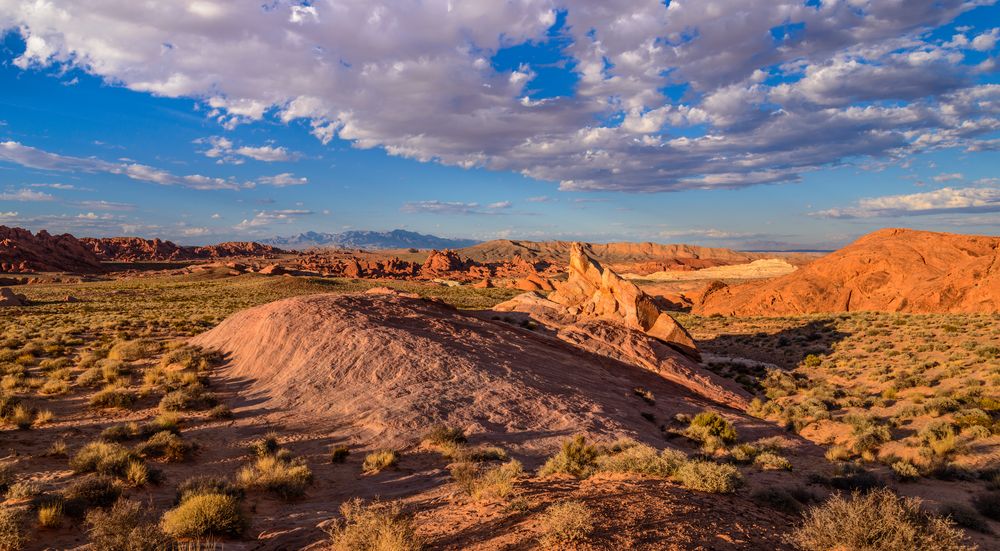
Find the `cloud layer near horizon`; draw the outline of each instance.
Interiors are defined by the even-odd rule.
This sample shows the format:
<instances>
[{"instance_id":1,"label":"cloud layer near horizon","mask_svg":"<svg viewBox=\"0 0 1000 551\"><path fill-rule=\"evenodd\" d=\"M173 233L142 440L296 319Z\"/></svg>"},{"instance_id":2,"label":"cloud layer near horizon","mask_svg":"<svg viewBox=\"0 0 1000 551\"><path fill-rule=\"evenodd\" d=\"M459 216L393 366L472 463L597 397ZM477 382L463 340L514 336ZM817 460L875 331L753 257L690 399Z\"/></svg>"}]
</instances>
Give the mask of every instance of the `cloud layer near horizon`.
<instances>
[{"instance_id":1,"label":"cloud layer near horizon","mask_svg":"<svg viewBox=\"0 0 1000 551\"><path fill-rule=\"evenodd\" d=\"M21 67L78 66L112 83L163 96L200 98L211 116L227 127L265 118L287 123L302 119L323 142L338 137L362 148L383 147L391 154L454 165L516 171L575 190L665 191L695 188L734 187L795 180L806 171L860 157L892 158L939 147L990 148L991 141L978 139L1000 129L1000 85L976 84L977 75L994 72L998 30L933 38L927 32L987 0L807 2L730 0L543 0L497 3L429 1L372 2L367 0L275 1L264 5L213 0L136 3L130 0L0 0L0 28L17 28L26 41L26 52L15 61ZM499 67L496 53L518 45L534 48L557 46L564 78L574 83L570 94L547 93L535 80L542 66ZM281 159L291 153L271 146L250 147L211 142L211 154L223 159ZM106 166L142 180L224 187L228 182L192 182L145 167ZM298 183L289 176L274 185ZM92 167L92 159L69 159Z\"/></svg>"}]
</instances>

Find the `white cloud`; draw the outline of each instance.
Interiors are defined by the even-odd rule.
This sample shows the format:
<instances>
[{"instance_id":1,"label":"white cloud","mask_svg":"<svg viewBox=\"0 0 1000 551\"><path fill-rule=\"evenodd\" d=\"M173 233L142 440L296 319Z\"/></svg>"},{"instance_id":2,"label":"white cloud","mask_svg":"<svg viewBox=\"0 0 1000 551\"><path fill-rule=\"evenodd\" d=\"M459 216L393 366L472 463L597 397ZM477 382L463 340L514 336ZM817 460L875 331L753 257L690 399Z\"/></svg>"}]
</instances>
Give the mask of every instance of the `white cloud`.
<instances>
[{"instance_id":1,"label":"white cloud","mask_svg":"<svg viewBox=\"0 0 1000 551\"><path fill-rule=\"evenodd\" d=\"M483 206L475 202L450 202L434 200L407 202L401 207L400 212L422 214L465 215L488 214L505 214L501 212L513 207L511 201L500 201Z\"/></svg>"},{"instance_id":2,"label":"white cloud","mask_svg":"<svg viewBox=\"0 0 1000 551\"><path fill-rule=\"evenodd\" d=\"M284 187L296 185L303 185L308 183L308 179L305 177L297 177L290 173L282 173L273 176L261 177L257 179L257 183L264 185L268 185L278 187Z\"/></svg>"},{"instance_id":3,"label":"white cloud","mask_svg":"<svg viewBox=\"0 0 1000 551\"><path fill-rule=\"evenodd\" d=\"M289 223L297 217L313 215L313 211L304 209L282 209L284 210L261 211L257 211L252 218L242 220L239 224L232 227L239 231L266 227L276 223Z\"/></svg>"},{"instance_id":4,"label":"white cloud","mask_svg":"<svg viewBox=\"0 0 1000 551\"><path fill-rule=\"evenodd\" d=\"M359 148L381 147L393 155L463 167L485 167L557 182L566 190L662 191L695 188L734 187L797 180L806 171L859 158L899 159L915 151L947 147L974 148L979 139L1000 129L1000 86L976 84L966 54L995 49L997 30L940 41L928 33L983 2L965 0L824 2L814 7L800 0L673 0L524 0L500 3L428 1L385 5L362 0L298 3L146 2L123 0L0 0L0 27L19 29L27 48L14 64L25 69L69 64L133 90L203 100L209 117L226 128L267 117L285 123L301 119L323 144L340 137ZM566 64L580 77L571 96L533 98L532 64L496 71L489 58L502 47L545 41L559 9L566 10ZM237 146L229 142L215 158L278 160L290 153L277 146ZM690 92L677 101L662 92L676 85ZM788 23L802 24L802 33L770 31ZM153 171L144 177L180 182ZM76 161L93 172L92 158Z\"/></svg>"},{"instance_id":5,"label":"white cloud","mask_svg":"<svg viewBox=\"0 0 1000 551\"><path fill-rule=\"evenodd\" d=\"M814 216L826 218L860 218L893 217L955 213L973 213L1000 212L1000 188L978 187L956 188L947 187L934 191L903 195L896 195L861 199L856 206L846 208L832 209L816 212Z\"/></svg>"},{"instance_id":6,"label":"white cloud","mask_svg":"<svg viewBox=\"0 0 1000 551\"><path fill-rule=\"evenodd\" d=\"M228 138L216 136L195 140L195 144L206 144L210 147L202 152L206 157L218 159L219 164L243 164L245 158L266 162L275 162L296 160L301 156L297 153L291 152L284 147L267 145L261 146L237 146Z\"/></svg>"},{"instance_id":7,"label":"white cloud","mask_svg":"<svg viewBox=\"0 0 1000 551\"><path fill-rule=\"evenodd\" d=\"M0 145L0 162L9 162L30 168L44 170L70 172L105 173L126 176L131 179L165 185L176 185L198 189L239 189L247 186L232 180L195 174L180 176L165 170L133 162L110 162L91 157L86 158L61 155L49 152L14 141L2 141Z\"/></svg>"},{"instance_id":8,"label":"white cloud","mask_svg":"<svg viewBox=\"0 0 1000 551\"><path fill-rule=\"evenodd\" d=\"M934 181L939 183L953 181L959 181L964 179L964 175L961 173L943 173L933 177Z\"/></svg>"},{"instance_id":9,"label":"white cloud","mask_svg":"<svg viewBox=\"0 0 1000 551\"><path fill-rule=\"evenodd\" d=\"M29 189L19 189L21 190L14 191L0 192L0 200L9 201L33 202L38 201L52 201L56 198L52 195L47 193L34 191Z\"/></svg>"}]
</instances>

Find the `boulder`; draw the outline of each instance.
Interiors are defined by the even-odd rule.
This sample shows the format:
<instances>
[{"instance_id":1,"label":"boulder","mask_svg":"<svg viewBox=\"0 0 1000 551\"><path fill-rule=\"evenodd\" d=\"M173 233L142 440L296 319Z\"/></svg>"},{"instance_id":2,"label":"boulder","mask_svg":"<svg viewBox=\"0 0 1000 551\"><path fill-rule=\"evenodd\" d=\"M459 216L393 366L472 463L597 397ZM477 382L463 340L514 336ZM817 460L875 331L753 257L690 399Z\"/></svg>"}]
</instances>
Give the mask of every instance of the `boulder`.
<instances>
[{"instance_id":1,"label":"boulder","mask_svg":"<svg viewBox=\"0 0 1000 551\"><path fill-rule=\"evenodd\" d=\"M9 307L26 306L28 302L27 298L23 295L17 294L7 287L2 287L0 290L0 307L4 307L11 306Z\"/></svg>"}]
</instances>

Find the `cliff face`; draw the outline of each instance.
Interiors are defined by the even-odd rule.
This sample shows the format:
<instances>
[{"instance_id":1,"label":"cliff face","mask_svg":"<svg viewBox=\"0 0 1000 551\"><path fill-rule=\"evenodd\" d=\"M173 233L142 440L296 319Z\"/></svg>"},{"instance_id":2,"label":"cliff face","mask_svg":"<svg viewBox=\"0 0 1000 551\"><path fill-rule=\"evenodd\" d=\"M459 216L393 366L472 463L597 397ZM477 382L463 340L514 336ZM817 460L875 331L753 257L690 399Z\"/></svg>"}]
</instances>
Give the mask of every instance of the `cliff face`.
<instances>
[{"instance_id":1,"label":"cliff face","mask_svg":"<svg viewBox=\"0 0 1000 551\"><path fill-rule=\"evenodd\" d=\"M99 258L83 242L68 234L52 235L42 229L36 235L25 229L0 226L0 273L51 272L99 273L104 271Z\"/></svg>"},{"instance_id":2,"label":"cliff face","mask_svg":"<svg viewBox=\"0 0 1000 551\"><path fill-rule=\"evenodd\" d=\"M901 229L883 229L864 236L855 242L788 275L763 282L728 286L717 283L708 288L694 308L695 313L733 315L778 315L804 313L854 311L891 311L929 313L942 312L1000 312L1000 237L951 234Z\"/></svg>"}]
</instances>

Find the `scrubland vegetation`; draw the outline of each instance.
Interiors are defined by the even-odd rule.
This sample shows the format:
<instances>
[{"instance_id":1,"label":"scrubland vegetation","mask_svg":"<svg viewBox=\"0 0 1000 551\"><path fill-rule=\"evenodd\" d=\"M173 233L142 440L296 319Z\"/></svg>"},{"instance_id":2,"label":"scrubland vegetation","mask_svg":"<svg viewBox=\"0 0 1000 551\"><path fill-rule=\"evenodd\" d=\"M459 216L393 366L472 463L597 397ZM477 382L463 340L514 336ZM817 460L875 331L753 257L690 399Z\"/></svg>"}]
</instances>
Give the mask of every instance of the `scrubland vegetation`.
<instances>
[{"instance_id":1,"label":"scrubland vegetation","mask_svg":"<svg viewBox=\"0 0 1000 551\"><path fill-rule=\"evenodd\" d=\"M803 549L847 547L870 533L874 518L894 536L870 548L890 550L911 548L968 549L963 533L990 534L1000 519L1000 468L994 463L1000 435L1000 317L985 315L908 315L872 314L738 319L680 316L706 353L758 360L760 365L717 360L712 368L756 394L750 413L824 447L825 467L808 469L780 438L751 438L723 412L706 410L650 425L659 440L600 442L571 436L541 465L518 461L502 448L480 444L455 427L429 426L420 449L357 449L333 439L321 454L303 455L281 430L238 442L224 442L202 431L240 419L226 399L231 395L213 371L224 359L185 344L185 338L211 327L236 310L297 294L364 290L376 282L245 276L225 279L143 278L65 286L32 286L26 289L35 306L5 309L0 325L0 410L6 446L18 453L0 463L0 549L24 549L56 535L82 534L100 549L163 549L179 541L207 542L248 536L261 503L272 509L308 499L319 472L377 482L405 468L412 454L430 452L458 502L534 518L539 545L560 548L593 539L611 519L588 499L571 497L543 506L524 488L622 478L651 481L701 495L740 496L799 519L792 539ZM424 539L410 505L395 500L349 500L330 513L329 542L331 549L419 549ZM464 308L486 308L514 294L508 290L441 287L398 282L398 288L442 298ZM892 485L903 492L927 482L963 484L968 491L932 507L882 489ZM219 445L237 448L226 470L191 479ZM622 389L635 400L637 413L657 402L646 388ZM170 506L152 506L144 498L150 491L177 493ZM835 529L833 519L844 519L844 530ZM68 292L82 302L62 302Z\"/></svg>"}]
</instances>

